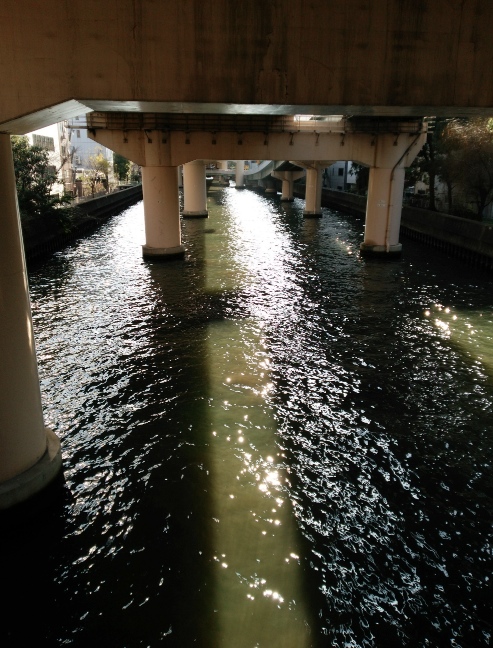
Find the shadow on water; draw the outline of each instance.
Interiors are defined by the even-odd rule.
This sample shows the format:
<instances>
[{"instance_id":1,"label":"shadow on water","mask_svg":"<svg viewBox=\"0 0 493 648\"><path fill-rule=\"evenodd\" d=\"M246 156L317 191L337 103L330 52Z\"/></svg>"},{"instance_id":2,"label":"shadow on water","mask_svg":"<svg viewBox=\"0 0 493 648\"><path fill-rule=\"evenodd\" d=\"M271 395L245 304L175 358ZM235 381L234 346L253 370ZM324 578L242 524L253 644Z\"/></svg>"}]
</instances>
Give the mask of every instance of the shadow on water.
<instances>
[{"instance_id":1,"label":"shadow on water","mask_svg":"<svg viewBox=\"0 0 493 648\"><path fill-rule=\"evenodd\" d=\"M108 398L89 404L90 411L72 413L79 418L72 431L79 441L66 441L64 466L68 481L58 494L58 501L11 528L2 541L2 583L9 591L8 615L3 619L3 646L33 645L108 646L155 646L164 641L171 646L217 646L214 606L214 579L211 570L211 513L208 496L211 475L204 433L207 428L207 373L204 364L204 338L208 317L221 317L220 304L205 306L200 298L200 277L196 265L192 286L183 264L177 263L172 267L149 266L148 271L152 292L152 327L146 330L146 354L121 359L129 382L116 393L112 388L117 376L94 376L107 388ZM194 331L183 341L184 326L171 326L162 312L169 308ZM144 392L146 396L133 411L127 410L124 426L115 412ZM29 623L18 623L28 609ZM106 410L107 418L93 409ZM172 369L173 381L166 375ZM94 383L90 389L103 387Z\"/></svg>"},{"instance_id":2,"label":"shadow on water","mask_svg":"<svg viewBox=\"0 0 493 648\"><path fill-rule=\"evenodd\" d=\"M54 556L61 546L65 530L65 520L64 509L71 496L64 483L63 478L59 478L40 495L33 498L29 505L21 505L14 511L2 512L0 519L0 566L2 586L4 590L2 609L2 620L1 643L8 648L12 647L37 644L43 646L58 636L57 628L58 620L57 614L58 602L62 600L62 594L54 579L55 567Z\"/></svg>"}]
</instances>

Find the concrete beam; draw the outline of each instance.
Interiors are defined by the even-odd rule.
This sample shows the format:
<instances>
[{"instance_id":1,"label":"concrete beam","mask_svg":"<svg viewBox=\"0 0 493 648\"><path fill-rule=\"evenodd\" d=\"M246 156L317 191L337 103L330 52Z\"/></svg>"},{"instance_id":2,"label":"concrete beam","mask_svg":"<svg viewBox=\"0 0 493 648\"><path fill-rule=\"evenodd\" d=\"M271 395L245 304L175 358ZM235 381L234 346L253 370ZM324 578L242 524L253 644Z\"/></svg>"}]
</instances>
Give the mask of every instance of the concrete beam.
<instances>
[{"instance_id":1,"label":"concrete beam","mask_svg":"<svg viewBox=\"0 0 493 648\"><path fill-rule=\"evenodd\" d=\"M188 133L176 131L164 135L159 131L124 131L99 129L88 134L92 139L142 166L178 166L194 160L203 159L233 160L238 159L287 160L307 160L315 163L330 160L345 160L358 162L370 166L391 168L397 163L408 167L426 140L426 133L393 135L389 134L375 135L360 133L317 133L311 132L287 133L269 133L267 138L264 133L243 133L240 139L236 133L227 132L223 133L196 132Z\"/></svg>"}]
</instances>

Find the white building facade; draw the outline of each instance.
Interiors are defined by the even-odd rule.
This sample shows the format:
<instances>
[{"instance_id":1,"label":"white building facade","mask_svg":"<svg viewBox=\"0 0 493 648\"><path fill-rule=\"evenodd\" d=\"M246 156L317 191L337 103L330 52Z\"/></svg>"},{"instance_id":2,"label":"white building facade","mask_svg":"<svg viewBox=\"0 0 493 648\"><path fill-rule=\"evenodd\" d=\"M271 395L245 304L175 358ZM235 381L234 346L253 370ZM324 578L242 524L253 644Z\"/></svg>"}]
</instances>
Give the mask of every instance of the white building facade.
<instances>
[{"instance_id":1,"label":"white building facade","mask_svg":"<svg viewBox=\"0 0 493 648\"><path fill-rule=\"evenodd\" d=\"M30 145L40 147L48 152L49 163L57 180L53 185L51 193L61 195L68 194L72 194L74 189L73 182L72 161L71 156L70 133L67 120L32 132L27 134Z\"/></svg>"}]
</instances>

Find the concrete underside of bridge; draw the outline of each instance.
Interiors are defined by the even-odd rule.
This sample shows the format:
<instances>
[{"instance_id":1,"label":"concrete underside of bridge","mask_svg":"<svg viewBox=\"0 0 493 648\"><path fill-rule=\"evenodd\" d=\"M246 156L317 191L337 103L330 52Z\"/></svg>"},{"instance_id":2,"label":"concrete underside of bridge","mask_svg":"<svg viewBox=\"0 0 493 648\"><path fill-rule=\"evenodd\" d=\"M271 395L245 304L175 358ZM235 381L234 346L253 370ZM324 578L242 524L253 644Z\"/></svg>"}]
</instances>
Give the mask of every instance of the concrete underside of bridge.
<instances>
[{"instance_id":1,"label":"concrete underside of bridge","mask_svg":"<svg viewBox=\"0 0 493 648\"><path fill-rule=\"evenodd\" d=\"M344 4L333 0L250 0L242 3L229 0L106 0L86 0L82 11L78 4L51 0L3 0L0 6L0 77L3 83L0 104L0 132L23 133L91 110L204 113L337 114L400 115L472 114L489 112L493 106L493 38L493 5L490 0L345 0Z\"/></svg>"}]
</instances>

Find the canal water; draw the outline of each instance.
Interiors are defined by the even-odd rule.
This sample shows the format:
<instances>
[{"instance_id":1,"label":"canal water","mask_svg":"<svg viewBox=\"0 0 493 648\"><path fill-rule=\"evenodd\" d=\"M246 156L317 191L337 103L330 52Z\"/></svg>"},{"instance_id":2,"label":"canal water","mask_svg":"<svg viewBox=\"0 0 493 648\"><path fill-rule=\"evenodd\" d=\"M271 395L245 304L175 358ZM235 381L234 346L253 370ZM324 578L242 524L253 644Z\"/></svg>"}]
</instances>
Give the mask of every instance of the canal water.
<instances>
[{"instance_id":1,"label":"canal water","mask_svg":"<svg viewBox=\"0 0 493 648\"><path fill-rule=\"evenodd\" d=\"M40 506L36 517L2 530L1 563L4 602L0 642L2 646L138 647L265 648L492 646L493 277L427 247L405 240L402 260L391 262L364 260L358 255L364 221L326 208L322 219L303 220L301 199L289 204L249 191L212 187L209 192L209 219L182 222L186 259L163 264L143 262L140 245L144 239L142 202L125 210L92 235L69 247L29 273L33 317L46 422L62 439L65 481L50 506Z\"/></svg>"}]
</instances>

